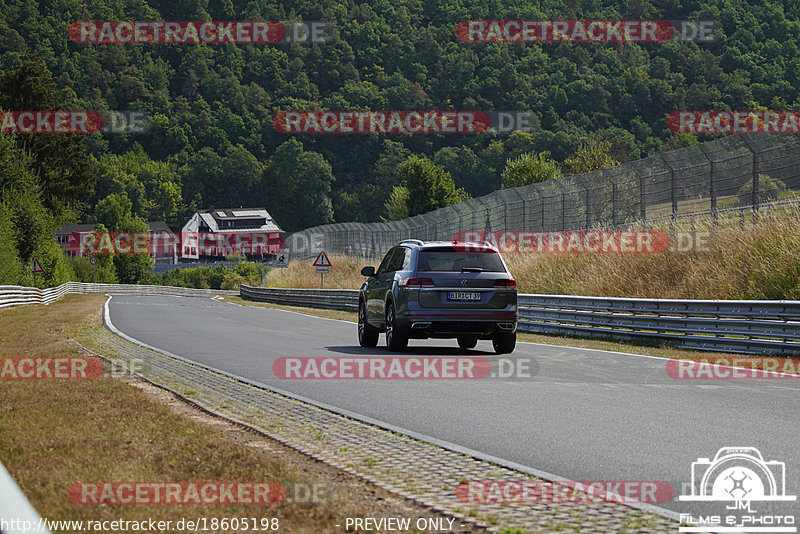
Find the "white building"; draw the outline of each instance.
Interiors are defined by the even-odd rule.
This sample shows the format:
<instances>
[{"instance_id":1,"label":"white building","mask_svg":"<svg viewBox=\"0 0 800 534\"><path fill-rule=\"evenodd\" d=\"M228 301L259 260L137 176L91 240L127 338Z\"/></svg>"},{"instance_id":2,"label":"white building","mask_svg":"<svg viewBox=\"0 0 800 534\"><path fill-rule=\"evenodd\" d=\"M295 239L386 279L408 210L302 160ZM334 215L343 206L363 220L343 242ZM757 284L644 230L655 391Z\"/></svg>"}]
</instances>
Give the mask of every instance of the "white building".
<instances>
[{"instance_id":1,"label":"white building","mask_svg":"<svg viewBox=\"0 0 800 534\"><path fill-rule=\"evenodd\" d=\"M276 254L282 250L284 245L283 237L284 233L265 208L240 208L236 209L208 209L195 212L181 229L181 255L183 259L220 259L230 254L243 254L249 257L262 257L266 255Z\"/></svg>"}]
</instances>

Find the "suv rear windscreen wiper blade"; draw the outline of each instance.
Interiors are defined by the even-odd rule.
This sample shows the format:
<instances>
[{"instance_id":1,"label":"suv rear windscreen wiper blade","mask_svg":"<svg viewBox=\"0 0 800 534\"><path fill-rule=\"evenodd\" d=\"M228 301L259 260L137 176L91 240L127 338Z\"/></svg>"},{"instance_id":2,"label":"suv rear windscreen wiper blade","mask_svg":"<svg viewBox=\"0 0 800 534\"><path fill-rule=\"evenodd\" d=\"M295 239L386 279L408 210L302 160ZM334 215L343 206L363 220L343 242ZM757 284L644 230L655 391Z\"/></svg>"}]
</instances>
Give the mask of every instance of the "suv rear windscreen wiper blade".
<instances>
[{"instance_id":1,"label":"suv rear windscreen wiper blade","mask_svg":"<svg viewBox=\"0 0 800 534\"><path fill-rule=\"evenodd\" d=\"M484 270L483 268L477 267L462 267L461 272L483 272Z\"/></svg>"}]
</instances>

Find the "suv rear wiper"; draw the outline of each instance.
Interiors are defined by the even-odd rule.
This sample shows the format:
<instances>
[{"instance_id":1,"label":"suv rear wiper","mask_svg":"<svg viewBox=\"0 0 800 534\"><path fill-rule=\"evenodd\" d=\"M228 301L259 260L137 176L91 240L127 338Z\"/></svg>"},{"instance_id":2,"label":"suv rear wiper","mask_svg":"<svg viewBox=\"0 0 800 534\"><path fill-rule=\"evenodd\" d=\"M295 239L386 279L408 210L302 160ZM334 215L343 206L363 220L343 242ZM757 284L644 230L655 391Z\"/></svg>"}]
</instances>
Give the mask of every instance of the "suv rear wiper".
<instances>
[{"instance_id":1,"label":"suv rear wiper","mask_svg":"<svg viewBox=\"0 0 800 534\"><path fill-rule=\"evenodd\" d=\"M483 272L484 270L483 268L477 267L462 267L461 271L462 273L467 272Z\"/></svg>"}]
</instances>

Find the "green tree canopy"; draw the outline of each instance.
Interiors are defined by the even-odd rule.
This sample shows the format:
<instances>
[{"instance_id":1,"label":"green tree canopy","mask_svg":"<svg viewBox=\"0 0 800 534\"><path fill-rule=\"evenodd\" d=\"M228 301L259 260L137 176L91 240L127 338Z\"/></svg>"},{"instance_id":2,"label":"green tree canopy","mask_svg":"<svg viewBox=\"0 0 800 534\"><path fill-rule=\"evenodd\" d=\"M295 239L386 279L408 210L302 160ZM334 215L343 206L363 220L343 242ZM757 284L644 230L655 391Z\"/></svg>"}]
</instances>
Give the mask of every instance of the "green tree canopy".
<instances>
[{"instance_id":1,"label":"green tree canopy","mask_svg":"<svg viewBox=\"0 0 800 534\"><path fill-rule=\"evenodd\" d=\"M551 159L549 151L536 154L530 153L526 153L514 159L509 159L502 174L503 188L518 187L554 179L562 178L563 176L560 166L555 160Z\"/></svg>"}]
</instances>

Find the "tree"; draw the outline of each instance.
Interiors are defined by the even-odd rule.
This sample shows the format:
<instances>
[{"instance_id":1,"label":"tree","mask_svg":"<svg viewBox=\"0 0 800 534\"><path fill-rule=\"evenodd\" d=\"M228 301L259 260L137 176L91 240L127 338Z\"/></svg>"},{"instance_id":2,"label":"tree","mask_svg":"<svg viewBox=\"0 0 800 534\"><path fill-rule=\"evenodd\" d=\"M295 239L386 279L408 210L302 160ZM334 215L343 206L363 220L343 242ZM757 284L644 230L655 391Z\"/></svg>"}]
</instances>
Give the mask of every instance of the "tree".
<instances>
[{"instance_id":1,"label":"tree","mask_svg":"<svg viewBox=\"0 0 800 534\"><path fill-rule=\"evenodd\" d=\"M95 207L95 213L94 218L96 223L101 224L106 227L111 231L122 231L122 227L126 221L130 219L132 215L131 212L132 204L125 193L112 194L101 200Z\"/></svg>"},{"instance_id":2,"label":"tree","mask_svg":"<svg viewBox=\"0 0 800 534\"><path fill-rule=\"evenodd\" d=\"M502 178L503 188L517 187L564 177L563 176L560 166L555 160L551 159L549 152L542 152L537 154L531 153L526 153L514 159L509 159L502 174Z\"/></svg>"},{"instance_id":3,"label":"tree","mask_svg":"<svg viewBox=\"0 0 800 534\"><path fill-rule=\"evenodd\" d=\"M407 203L409 216L425 213L459 202L469 197L463 190L457 190L449 173L435 164L426 157L411 156L398 167L398 174L408 191Z\"/></svg>"},{"instance_id":4,"label":"tree","mask_svg":"<svg viewBox=\"0 0 800 534\"><path fill-rule=\"evenodd\" d=\"M579 174L589 172L596 169L615 166L620 163L611 156L612 142L593 138L587 142L583 143L574 154L566 159L565 163L573 174Z\"/></svg>"},{"instance_id":5,"label":"tree","mask_svg":"<svg viewBox=\"0 0 800 534\"><path fill-rule=\"evenodd\" d=\"M400 220L408 217L408 211L409 189L403 186L395 186L392 191L388 199L384 205L384 210L385 216L381 218L384 221Z\"/></svg>"},{"instance_id":6,"label":"tree","mask_svg":"<svg viewBox=\"0 0 800 534\"><path fill-rule=\"evenodd\" d=\"M43 134L20 134L14 136L17 147L32 154L31 167L41 188L41 197L44 204L59 221L67 220L73 215L73 211L92 191L96 178L84 155L85 149L82 135ZM66 92L57 90L55 81L42 58L30 52L25 52L12 55L15 62L0 74L0 110L29 110L52 111L64 109L63 98Z\"/></svg>"},{"instance_id":7,"label":"tree","mask_svg":"<svg viewBox=\"0 0 800 534\"><path fill-rule=\"evenodd\" d=\"M433 159L434 163L450 173L456 186L464 189L473 195L480 194L485 190L482 183L484 178L479 171L480 161L471 148L464 146L459 147L445 147L436 152Z\"/></svg>"},{"instance_id":8,"label":"tree","mask_svg":"<svg viewBox=\"0 0 800 534\"><path fill-rule=\"evenodd\" d=\"M147 280L153 268L153 258L145 254L118 254L113 257L114 267L120 283L133 284L137 284ZM118 226L118 231L137 233L149 233L149 228L146 222L140 218L135 216L129 216Z\"/></svg>"},{"instance_id":9,"label":"tree","mask_svg":"<svg viewBox=\"0 0 800 534\"><path fill-rule=\"evenodd\" d=\"M293 201L295 218L289 222L296 228L304 228L333 222L333 213L330 195L334 178L331 167L322 155L316 152L307 151L301 154L298 159L294 175L295 175L298 191L297 197Z\"/></svg>"},{"instance_id":10,"label":"tree","mask_svg":"<svg viewBox=\"0 0 800 534\"><path fill-rule=\"evenodd\" d=\"M52 237L52 233L56 227L55 220L42 201L41 189L34 176L32 157L19 149L11 137L0 136L0 230L0 284L35 285L39 287L48 287L72 280L73 273L64 255ZM29 266L34 255L44 269L44 273L32 274Z\"/></svg>"},{"instance_id":11,"label":"tree","mask_svg":"<svg viewBox=\"0 0 800 534\"><path fill-rule=\"evenodd\" d=\"M331 190L334 179L331 166L320 153L303 150L303 145L294 137L279 146L267 164L255 195L260 198L280 226L285 230L294 231L321 224L333 222Z\"/></svg>"}]
</instances>

